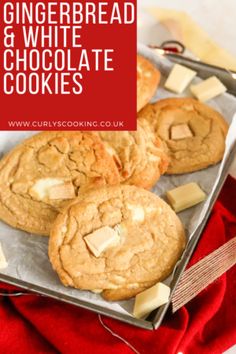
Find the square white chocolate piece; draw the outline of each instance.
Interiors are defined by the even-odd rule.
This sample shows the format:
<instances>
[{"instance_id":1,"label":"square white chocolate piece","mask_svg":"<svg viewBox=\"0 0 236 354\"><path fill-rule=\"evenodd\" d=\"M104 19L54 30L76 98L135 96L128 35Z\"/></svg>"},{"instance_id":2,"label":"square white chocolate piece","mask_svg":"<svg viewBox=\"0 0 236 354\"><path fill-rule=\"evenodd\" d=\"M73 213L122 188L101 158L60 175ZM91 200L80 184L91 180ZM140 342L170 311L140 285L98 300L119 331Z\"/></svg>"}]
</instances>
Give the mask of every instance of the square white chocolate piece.
<instances>
[{"instance_id":1,"label":"square white chocolate piece","mask_svg":"<svg viewBox=\"0 0 236 354\"><path fill-rule=\"evenodd\" d=\"M50 188L63 184L65 182L61 179L57 178L53 178L47 177L49 178L44 178L38 179L30 189L29 192L32 197L38 199L38 200L42 200L48 197L48 195Z\"/></svg>"},{"instance_id":2,"label":"square white chocolate piece","mask_svg":"<svg viewBox=\"0 0 236 354\"><path fill-rule=\"evenodd\" d=\"M7 262L4 254L3 251L1 244L0 245L0 269L5 269L8 265L8 263Z\"/></svg>"},{"instance_id":3,"label":"square white chocolate piece","mask_svg":"<svg viewBox=\"0 0 236 354\"><path fill-rule=\"evenodd\" d=\"M180 124L171 127L171 139L174 140L178 140L182 139L189 138L193 137L193 135L188 125L186 124Z\"/></svg>"},{"instance_id":4,"label":"square white chocolate piece","mask_svg":"<svg viewBox=\"0 0 236 354\"><path fill-rule=\"evenodd\" d=\"M170 294L170 288L166 285L162 283L157 283L157 284L150 288L136 295L134 308L133 313L134 317L139 318L141 318L145 316L151 312L155 309L163 305L168 302Z\"/></svg>"},{"instance_id":5,"label":"square white chocolate piece","mask_svg":"<svg viewBox=\"0 0 236 354\"><path fill-rule=\"evenodd\" d=\"M147 156L149 161L151 162L155 162L160 161L160 157L155 155L150 152L147 152Z\"/></svg>"},{"instance_id":6,"label":"square white chocolate piece","mask_svg":"<svg viewBox=\"0 0 236 354\"><path fill-rule=\"evenodd\" d=\"M54 200L65 199L71 199L75 197L75 192L73 184L71 182L67 182L60 178L51 178L50 177L46 178L38 179L31 188L30 187L29 193L32 197L38 200L50 199Z\"/></svg>"},{"instance_id":7,"label":"square white chocolate piece","mask_svg":"<svg viewBox=\"0 0 236 354\"><path fill-rule=\"evenodd\" d=\"M117 232L112 228L108 226L105 226L84 237L84 241L85 241L89 249L95 257L99 257L105 250L112 246L114 246L118 244L120 240L120 238Z\"/></svg>"},{"instance_id":8,"label":"square white chocolate piece","mask_svg":"<svg viewBox=\"0 0 236 354\"><path fill-rule=\"evenodd\" d=\"M129 204L127 206L128 210L132 211L131 212L131 216L133 221L142 222L144 221L145 217L145 213L143 207L141 206Z\"/></svg>"},{"instance_id":9,"label":"square white chocolate piece","mask_svg":"<svg viewBox=\"0 0 236 354\"><path fill-rule=\"evenodd\" d=\"M191 207L205 200L206 196L206 195L202 190L197 183L192 182L192 183L187 184L183 185L171 190L166 193L167 198L175 212L179 212L186 209Z\"/></svg>"},{"instance_id":10,"label":"square white chocolate piece","mask_svg":"<svg viewBox=\"0 0 236 354\"><path fill-rule=\"evenodd\" d=\"M166 89L175 93L182 93L187 87L193 79L197 74L196 72L188 68L178 64L175 64L172 69L166 81L164 86Z\"/></svg>"},{"instance_id":11,"label":"square white chocolate piece","mask_svg":"<svg viewBox=\"0 0 236 354\"><path fill-rule=\"evenodd\" d=\"M226 88L217 77L213 76L203 81L198 84L194 85L191 86L190 89L193 95L200 101L204 102L209 100L221 94L226 92L227 90Z\"/></svg>"}]
</instances>

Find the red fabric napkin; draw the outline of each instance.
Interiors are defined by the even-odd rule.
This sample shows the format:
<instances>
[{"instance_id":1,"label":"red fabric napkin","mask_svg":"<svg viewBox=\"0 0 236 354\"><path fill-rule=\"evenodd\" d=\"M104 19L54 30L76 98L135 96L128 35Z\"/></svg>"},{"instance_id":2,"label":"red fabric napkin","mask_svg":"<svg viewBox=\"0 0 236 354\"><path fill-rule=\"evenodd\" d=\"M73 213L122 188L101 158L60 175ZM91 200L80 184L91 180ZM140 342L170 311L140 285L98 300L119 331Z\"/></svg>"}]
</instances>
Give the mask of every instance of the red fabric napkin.
<instances>
[{"instance_id":1,"label":"red fabric napkin","mask_svg":"<svg viewBox=\"0 0 236 354\"><path fill-rule=\"evenodd\" d=\"M41 296L30 295L21 297L9 298L0 297L0 352L6 354L19 353L60 353L107 354L128 354L134 351L119 339L111 335L100 323L97 314ZM203 353L220 354L236 343L236 267L233 267L183 308L173 315L166 318L162 326L156 331L143 330L102 316L105 324L131 344L139 353L146 354L154 353L173 354L179 353L194 354ZM190 264L194 263L217 248L236 235L236 180L229 177L216 204L204 233L191 260ZM14 287L1 283L0 290L7 290L11 291Z\"/></svg>"}]
</instances>

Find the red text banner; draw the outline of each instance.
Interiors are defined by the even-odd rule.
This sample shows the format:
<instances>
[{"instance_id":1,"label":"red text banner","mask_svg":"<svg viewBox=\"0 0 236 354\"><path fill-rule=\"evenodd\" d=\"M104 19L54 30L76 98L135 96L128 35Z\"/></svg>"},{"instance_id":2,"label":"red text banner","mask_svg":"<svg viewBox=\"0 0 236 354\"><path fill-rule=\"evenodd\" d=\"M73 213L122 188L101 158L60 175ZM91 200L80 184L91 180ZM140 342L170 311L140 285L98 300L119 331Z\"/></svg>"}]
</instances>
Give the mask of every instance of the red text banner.
<instances>
[{"instance_id":1,"label":"red text banner","mask_svg":"<svg viewBox=\"0 0 236 354\"><path fill-rule=\"evenodd\" d=\"M1 105L0 130L134 130L136 125L136 1L43 1L1 1L1 63L0 86Z\"/></svg>"}]
</instances>

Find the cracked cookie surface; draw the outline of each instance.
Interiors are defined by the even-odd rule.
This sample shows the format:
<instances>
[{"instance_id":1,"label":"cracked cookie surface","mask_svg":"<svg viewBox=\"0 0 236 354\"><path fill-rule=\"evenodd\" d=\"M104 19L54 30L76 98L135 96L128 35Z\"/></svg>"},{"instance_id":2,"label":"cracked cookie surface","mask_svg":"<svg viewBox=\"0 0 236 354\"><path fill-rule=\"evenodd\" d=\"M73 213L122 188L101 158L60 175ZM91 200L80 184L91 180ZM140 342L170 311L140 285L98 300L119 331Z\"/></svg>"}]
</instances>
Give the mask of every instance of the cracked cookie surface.
<instances>
[{"instance_id":1,"label":"cracked cookie surface","mask_svg":"<svg viewBox=\"0 0 236 354\"><path fill-rule=\"evenodd\" d=\"M222 159L225 148L225 141L228 129L228 124L220 114L210 107L192 98L171 98L161 100L154 104L147 105L138 115L138 119L146 119L157 135L164 143L166 151L169 155L170 161L167 173L172 174L181 174L196 171L217 163Z\"/></svg>"},{"instance_id":2,"label":"cracked cookie surface","mask_svg":"<svg viewBox=\"0 0 236 354\"><path fill-rule=\"evenodd\" d=\"M137 55L137 112L141 110L150 100L153 96L159 84L161 75L159 70L148 60L142 56L141 55Z\"/></svg>"},{"instance_id":3,"label":"cracked cookie surface","mask_svg":"<svg viewBox=\"0 0 236 354\"><path fill-rule=\"evenodd\" d=\"M167 154L165 153L163 145L160 139L155 136L149 125L144 121L140 121L137 126L137 131L109 131L99 132L99 135L106 144L107 151L113 156L118 168L120 175L121 183L135 185L149 190L158 180L162 174L166 172L169 160Z\"/></svg>"},{"instance_id":4,"label":"cracked cookie surface","mask_svg":"<svg viewBox=\"0 0 236 354\"><path fill-rule=\"evenodd\" d=\"M94 185L115 184L119 183L119 174L116 166L113 160L106 151L103 143L95 134L87 132L57 132L44 132L36 135L24 141L7 154L0 162L0 218L7 223L14 227L30 232L43 235L49 235L51 224L55 219L60 209L77 196L78 192L89 187Z\"/></svg>"},{"instance_id":5,"label":"cracked cookie surface","mask_svg":"<svg viewBox=\"0 0 236 354\"><path fill-rule=\"evenodd\" d=\"M127 299L167 277L171 273L185 246L185 233L180 220L168 204L151 192L133 186L121 185L119 186L109 186L83 193L60 213L54 223L50 234L49 245L49 257L54 269L58 274L63 284L80 289L100 292L106 300L118 300ZM85 237L96 231L100 231L108 227L116 231L119 237L119 242L104 251L96 258L86 244Z\"/></svg>"}]
</instances>

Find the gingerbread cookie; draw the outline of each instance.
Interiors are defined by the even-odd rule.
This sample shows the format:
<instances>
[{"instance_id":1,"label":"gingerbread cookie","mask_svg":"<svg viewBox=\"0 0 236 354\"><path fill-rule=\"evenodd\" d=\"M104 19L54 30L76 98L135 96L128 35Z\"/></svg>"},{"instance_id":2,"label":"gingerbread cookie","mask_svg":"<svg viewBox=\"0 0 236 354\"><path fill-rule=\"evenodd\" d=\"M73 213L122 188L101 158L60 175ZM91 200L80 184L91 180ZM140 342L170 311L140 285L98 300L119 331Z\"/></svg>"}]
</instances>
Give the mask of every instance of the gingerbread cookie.
<instances>
[{"instance_id":1,"label":"gingerbread cookie","mask_svg":"<svg viewBox=\"0 0 236 354\"><path fill-rule=\"evenodd\" d=\"M150 100L153 96L159 84L161 75L158 69L148 60L142 56L141 55L137 55L137 112L141 110Z\"/></svg>"},{"instance_id":2,"label":"gingerbread cookie","mask_svg":"<svg viewBox=\"0 0 236 354\"><path fill-rule=\"evenodd\" d=\"M127 299L167 277L171 273L185 246L185 235L183 227L178 217L168 204L151 192L133 186L121 185L104 187L93 191L88 191L82 194L61 212L55 221L51 231L49 243L49 255L53 268L58 274L63 284L69 286L84 290L89 290L101 293L106 300L118 300Z\"/></svg>"},{"instance_id":3,"label":"gingerbread cookie","mask_svg":"<svg viewBox=\"0 0 236 354\"><path fill-rule=\"evenodd\" d=\"M104 145L100 139L96 134L87 132L50 132L45 132L35 135L31 138L24 141L4 157L0 162L0 218L7 223L17 228L30 232L43 235L49 235L51 224L55 219L59 210L71 200L76 197L81 189L86 189L93 185L102 184L115 184L119 183L119 174L116 166L112 158L106 151Z\"/></svg>"},{"instance_id":4,"label":"gingerbread cookie","mask_svg":"<svg viewBox=\"0 0 236 354\"><path fill-rule=\"evenodd\" d=\"M146 106L139 114L139 119L146 119L154 130L157 136L162 140L165 145L166 150L170 158L170 163L166 173L173 174L179 174L197 171L219 162L223 156L225 148L225 141L228 129L228 124L220 114L210 107L192 98L171 98L161 100L154 104Z\"/></svg>"},{"instance_id":5,"label":"gingerbread cookie","mask_svg":"<svg viewBox=\"0 0 236 354\"><path fill-rule=\"evenodd\" d=\"M146 121L138 122L137 131L119 131L107 132L109 131L99 132L101 139L105 142L107 151L113 156L119 170L122 183L135 185L143 188L150 189L155 184L162 174L166 172L169 160L167 155L164 151L164 147L159 138L157 138L150 128Z\"/></svg>"}]
</instances>

